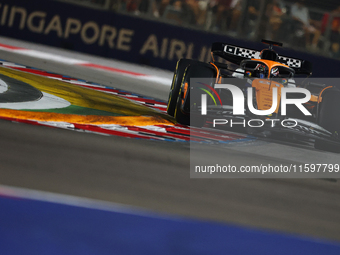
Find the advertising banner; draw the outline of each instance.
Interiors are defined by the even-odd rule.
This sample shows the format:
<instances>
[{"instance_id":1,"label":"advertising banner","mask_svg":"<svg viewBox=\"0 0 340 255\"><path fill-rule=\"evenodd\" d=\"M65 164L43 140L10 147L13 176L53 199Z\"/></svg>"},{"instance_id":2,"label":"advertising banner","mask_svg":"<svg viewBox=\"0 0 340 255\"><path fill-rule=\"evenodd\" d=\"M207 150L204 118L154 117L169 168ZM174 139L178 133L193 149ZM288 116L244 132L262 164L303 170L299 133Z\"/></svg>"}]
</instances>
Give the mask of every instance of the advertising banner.
<instances>
[{"instance_id":1,"label":"advertising banner","mask_svg":"<svg viewBox=\"0 0 340 255\"><path fill-rule=\"evenodd\" d=\"M210 50L213 42L227 42L233 45L260 50L264 48L264 44L237 39L223 35L185 28L160 22L149 20L139 17L120 14L113 12L88 8L59 2L38 0L34 1L16 0L0 0L0 35L72 50L130 62L144 65L148 65L165 69L173 70L179 58L191 58L206 62L210 60ZM319 77L338 77L337 69L340 65L340 61L285 49L278 49L282 54L311 61L314 65L313 75Z\"/></svg>"}]
</instances>

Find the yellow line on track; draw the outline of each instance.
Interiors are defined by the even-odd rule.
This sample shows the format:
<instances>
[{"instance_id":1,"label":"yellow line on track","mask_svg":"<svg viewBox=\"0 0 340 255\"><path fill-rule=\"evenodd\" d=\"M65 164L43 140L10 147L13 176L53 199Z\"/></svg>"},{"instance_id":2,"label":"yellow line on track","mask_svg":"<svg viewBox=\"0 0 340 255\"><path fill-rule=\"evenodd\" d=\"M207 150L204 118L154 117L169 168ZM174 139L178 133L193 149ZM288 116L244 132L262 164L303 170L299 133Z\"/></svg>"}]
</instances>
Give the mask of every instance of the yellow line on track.
<instances>
[{"instance_id":1,"label":"yellow line on track","mask_svg":"<svg viewBox=\"0 0 340 255\"><path fill-rule=\"evenodd\" d=\"M145 106L140 105L129 100L110 94L57 80L37 75L2 67L0 67L0 73L4 75L26 83L42 91L56 96L65 99L73 105L95 109L114 113L120 115L128 115L126 116L110 116L82 115L62 114L46 112L35 112L12 110L4 109L0 109L0 116L13 118L42 121L71 122L81 124L109 124L132 125L138 125L143 126L147 125L168 124L173 124L174 120L167 115Z\"/></svg>"},{"instance_id":2,"label":"yellow line on track","mask_svg":"<svg viewBox=\"0 0 340 255\"><path fill-rule=\"evenodd\" d=\"M173 123L162 118L158 116L107 116L87 115L89 116L70 114L65 114L46 112L32 112L16 110L0 109L0 117L8 118L12 118L24 120L44 121L57 122L65 122L77 124L96 125L108 124L127 125L139 126L156 125L173 125Z\"/></svg>"},{"instance_id":3,"label":"yellow line on track","mask_svg":"<svg viewBox=\"0 0 340 255\"><path fill-rule=\"evenodd\" d=\"M134 103L129 100L110 94L86 88L61 81L37 75L6 68L0 67L0 73L7 76L23 82L27 83L43 92L49 93L62 98L68 101L73 105L111 112L124 115L136 116L137 115L165 115L147 107Z\"/></svg>"}]
</instances>

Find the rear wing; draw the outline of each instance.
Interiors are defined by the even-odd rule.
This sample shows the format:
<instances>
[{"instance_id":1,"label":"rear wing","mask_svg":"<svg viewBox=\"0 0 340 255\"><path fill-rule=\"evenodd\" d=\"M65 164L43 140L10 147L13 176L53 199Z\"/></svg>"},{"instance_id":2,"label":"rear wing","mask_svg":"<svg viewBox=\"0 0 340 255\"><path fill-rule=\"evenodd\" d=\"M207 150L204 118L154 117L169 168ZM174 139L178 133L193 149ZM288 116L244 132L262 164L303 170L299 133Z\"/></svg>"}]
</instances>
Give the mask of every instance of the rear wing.
<instances>
[{"instance_id":1,"label":"rear wing","mask_svg":"<svg viewBox=\"0 0 340 255\"><path fill-rule=\"evenodd\" d=\"M229 44L221 43L217 42L212 44L211 52L216 55L221 57L235 64L239 65L243 60L248 59L253 59L251 58L259 59L261 52L253 49L249 49ZM301 74L312 75L312 63L306 60L297 59L289 57L283 56L278 55L278 57L276 61L286 65L294 69L296 74Z\"/></svg>"}]
</instances>

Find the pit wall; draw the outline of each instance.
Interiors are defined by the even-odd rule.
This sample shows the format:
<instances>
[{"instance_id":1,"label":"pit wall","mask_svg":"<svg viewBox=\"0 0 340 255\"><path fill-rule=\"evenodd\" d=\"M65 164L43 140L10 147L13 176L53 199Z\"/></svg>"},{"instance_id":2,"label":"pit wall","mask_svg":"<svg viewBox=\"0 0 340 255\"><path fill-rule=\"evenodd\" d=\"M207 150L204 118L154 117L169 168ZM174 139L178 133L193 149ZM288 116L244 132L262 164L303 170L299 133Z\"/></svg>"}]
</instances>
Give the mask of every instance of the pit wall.
<instances>
[{"instance_id":1,"label":"pit wall","mask_svg":"<svg viewBox=\"0 0 340 255\"><path fill-rule=\"evenodd\" d=\"M263 44L233 38L203 31L189 29L133 16L125 15L107 11L91 9L81 6L52 1L40 0L31 1L23 0L0 0L0 35L13 38L72 50L116 59L143 65L147 65L164 69L173 70L177 60L183 57L198 59L202 61L209 61L211 44L218 41L258 50L264 48ZM339 77L340 61L324 57L286 49L279 49L278 52L283 55L309 60L314 64L313 77Z\"/></svg>"}]
</instances>

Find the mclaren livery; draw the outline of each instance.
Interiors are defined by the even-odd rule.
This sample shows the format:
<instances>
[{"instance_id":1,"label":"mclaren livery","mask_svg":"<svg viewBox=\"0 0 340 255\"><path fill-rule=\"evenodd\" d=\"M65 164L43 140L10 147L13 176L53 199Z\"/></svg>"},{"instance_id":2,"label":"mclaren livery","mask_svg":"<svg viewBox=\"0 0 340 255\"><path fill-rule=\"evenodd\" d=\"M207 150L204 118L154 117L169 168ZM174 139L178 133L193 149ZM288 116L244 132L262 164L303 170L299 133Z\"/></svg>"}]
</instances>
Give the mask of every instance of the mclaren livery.
<instances>
[{"instance_id":1,"label":"mclaren livery","mask_svg":"<svg viewBox=\"0 0 340 255\"><path fill-rule=\"evenodd\" d=\"M169 95L167 113L175 118L177 122L186 125L201 126L209 124L214 126L229 123L249 123L245 128L246 132L270 135L271 134L292 134L296 137L303 138L313 141L315 148L326 150L340 150L340 90L335 86L313 82L313 79L305 79L312 75L312 64L308 61L279 55L273 50L273 46L282 46L281 43L263 40L262 43L269 44L268 48L258 51L224 43L213 43L211 53L213 62L207 63L189 59L182 59L177 62ZM222 90L222 85L227 83L235 86L235 90L242 91L242 101L244 112L235 115L235 102L241 98L236 97L231 88ZM284 100L291 101L302 99L305 95L301 94L301 90L309 92L308 98L300 105L291 103L284 105ZM269 114L257 115L253 112L267 111L273 109ZM208 93L208 98L201 96ZM282 105L286 107L282 113Z\"/></svg>"}]
</instances>

